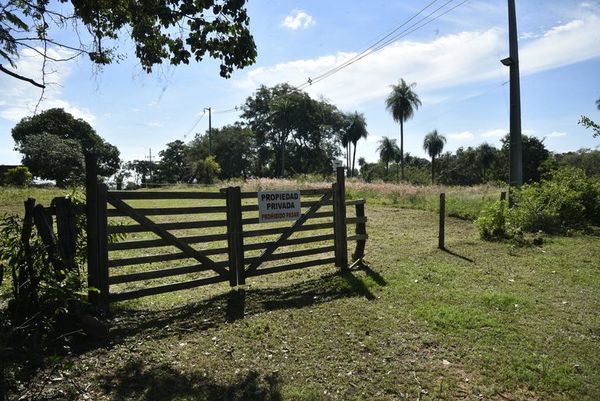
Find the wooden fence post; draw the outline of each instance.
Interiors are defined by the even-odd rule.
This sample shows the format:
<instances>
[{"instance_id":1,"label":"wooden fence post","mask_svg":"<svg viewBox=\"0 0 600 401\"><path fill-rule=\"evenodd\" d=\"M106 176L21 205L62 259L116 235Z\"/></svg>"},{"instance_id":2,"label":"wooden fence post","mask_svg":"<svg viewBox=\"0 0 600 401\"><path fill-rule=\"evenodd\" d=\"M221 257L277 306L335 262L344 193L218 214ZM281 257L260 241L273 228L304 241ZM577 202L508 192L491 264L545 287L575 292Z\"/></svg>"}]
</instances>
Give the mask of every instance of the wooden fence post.
<instances>
[{"instance_id":1,"label":"wooden fence post","mask_svg":"<svg viewBox=\"0 0 600 401\"><path fill-rule=\"evenodd\" d=\"M438 249L445 249L445 193L440 193L439 214L439 228Z\"/></svg>"},{"instance_id":2,"label":"wooden fence post","mask_svg":"<svg viewBox=\"0 0 600 401\"><path fill-rule=\"evenodd\" d=\"M228 254L230 273L230 286L245 285L245 270L244 261L243 238L242 212L241 205L241 192L240 187L227 187L226 192L227 220Z\"/></svg>"},{"instance_id":3,"label":"wooden fence post","mask_svg":"<svg viewBox=\"0 0 600 401\"><path fill-rule=\"evenodd\" d=\"M52 200L52 205L55 209L58 241L58 249L60 257L68 270L75 270L76 238L76 218L73 204L71 198L61 197L57 197Z\"/></svg>"},{"instance_id":4,"label":"wooden fence post","mask_svg":"<svg viewBox=\"0 0 600 401\"><path fill-rule=\"evenodd\" d=\"M108 237L107 204L107 193L108 189L106 185L102 183L97 184L97 213L98 235L98 288L100 291L99 304L104 310L108 311L109 293L109 282L108 259Z\"/></svg>"},{"instance_id":5,"label":"wooden fence post","mask_svg":"<svg viewBox=\"0 0 600 401\"><path fill-rule=\"evenodd\" d=\"M97 305L99 301L98 291L100 286L99 285L98 230L98 209L97 156L92 153L86 153L85 157L86 167L86 223L87 245L88 283L88 296L91 303Z\"/></svg>"},{"instance_id":6,"label":"wooden fence post","mask_svg":"<svg viewBox=\"0 0 600 401\"><path fill-rule=\"evenodd\" d=\"M364 203L356 203L355 207L356 209L356 216L357 220L355 232L357 236L366 235L366 222L360 220L365 218L365 207ZM357 239L356 244L355 252L352 256L353 262L363 258L366 244L366 239Z\"/></svg>"},{"instance_id":7,"label":"wooden fence post","mask_svg":"<svg viewBox=\"0 0 600 401\"><path fill-rule=\"evenodd\" d=\"M335 253L336 266L343 270L347 270L348 266L347 243L346 213L345 196L345 176L343 167L338 167L336 170L336 182L333 187L334 193L333 208L334 206L334 219Z\"/></svg>"}]
</instances>

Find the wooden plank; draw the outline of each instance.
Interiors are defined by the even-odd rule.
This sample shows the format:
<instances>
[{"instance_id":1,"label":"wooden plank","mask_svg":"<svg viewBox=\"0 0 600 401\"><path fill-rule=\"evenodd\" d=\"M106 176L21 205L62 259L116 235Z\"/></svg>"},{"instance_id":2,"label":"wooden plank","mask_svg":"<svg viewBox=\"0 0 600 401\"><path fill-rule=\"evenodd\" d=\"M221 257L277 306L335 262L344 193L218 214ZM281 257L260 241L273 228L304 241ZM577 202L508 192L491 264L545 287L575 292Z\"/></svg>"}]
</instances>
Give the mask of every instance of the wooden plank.
<instances>
[{"instance_id":1,"label":"wooden plank","mask_svg":"<svg viewBox=\"0 0 600 401\"><path fill-rule=\"evenodd\" d=\"M166 230L194 229L201 228L224 227L228 224L226 220L208 220L206 221L192 221L180 222L158 223L156 225ZM146 232L151 231L148 227L141 225L120 225L116 226L112 226L108 227L108 233L129 233Z\"/></svg>"},{"instance_id":2,"label":"wooden plank","mask_svg":"<svg viewBox=\"0 0 600 401\"><path fill-rule=\"evenodd\" d=\"M169 292L186 289L227 281L229 278L222 276L215 276L212 277L164 285L161 286L145 288L126 292L114 293L110 294L110 302L115 302L132 299Z\"/></svg>"},{"instance_id":3,"label":"wooden plank","mask_svg":"<svg viewBox=\"0 0 600 401\"><path fill-rule=\"evenodd\" d=\"M360 203L355 205L357 222L355 230L356 235L366 236L366 226L365 205L364 203ZM354 261L360 260L364 257L366 242L366 237L365 239L357 240L355 250L352 256Z\"/></svg>"},{"instance_id":4,"label":"wooden plank","mask_svg":"<svg viewBox=\"0 0 600 401\"><path fill-rule=\"evenodd\" d=\"M312 248L297 250L275 254L271 255L268 260L270 261L277 260L293 258L313 255L330 252L334 252L334 246L323 246L325 247Z\"/></svg>"},{"instance_id":5,"label":"wooden plank","mask_svg":"<svg viewBox=\"0 0 600 401\"><path fill-rule=\"evenodd\" d=\"M201 207L190 207L158 208L135 208L139 213L146 216L165 215L199 214L216 213L226 213L226 206L203 206ZM112 217L127 216L127 214L116 209L108 209L108 216Z\"/></svg>"},{"instance_id":6,"label":"wooden plank","mask_svg":"<svg viewBox=\"0 0 600 401\"><path fill-rule=\"evenodd\" d=\"M329 200L333 193L329 191L321 197L320 202L312 206L307 213L302 215L296 222L284 232L281 235L273 244L268 246L259 257L259 259L249 265L247 271L252 271L256 270L258 266L276 250L280 246L296 231L320 208L322 202Z\"/></svg>"},{"instance_id":7,"label":"wooden plank","mask_svg":"<svg viewBox=\"0 0 600 401\"><path fill-rule=\"evenodd\" d=\"M189 258L185 253L179 252L180 253L163 254L143 256L139 257L127 258L121 259L109 260L108 265L110 267L119 267L140 264L169 261Z\"/></svg>"},{"instance_id":8,"label":"wooden plank","mask_svg":"<svg viewBox=\"0 0 600 401\"><path fill-rule=\"evenodd\" d=\"M347 243L346 212L345 187L345 179L344 168L338 166L336 173L336 190L337 188L336 197L337 202L334 207L338 208L337 212L335 233L339 248L337 261L336 265L342 270L347 270L348 266Z\"/></svg>"},{"instance_id":9,"label":"wooden plank","mask_svg":"<svg viewBox=\"0 0 600 401\"><path fill-rule=\"evenodd\" d=\"M248 276L257 276L269 274L286 271L304 268L336 263L335 262L335 257L329 257L331 258L320 259L301 262L297 263L259 269L248 272L247 273Z\"/></svg>"},{"instance_id":10,"label":"wooden plank","mask_svg":"<svg viewBox=\"0 0 600 401\"><path fill-rule=\"evenodd\" d=\"M317 212L308 217L308 219L329 218L333 217L335 212L331 211L324 211L322 212ZM245 225L251 224L264 224L266 223L261 223L259 222L259 218L258 217L256 218L248 218L242 219L242 223Z\"/></svg>"},{"instance_id":11,"label":"wooden plank","mask_svg":"<svg viewBox=\"0 0 600 401\"><path fill-rule=\"evenodd\" d=\"M334 234L326 234L322 235L319 235L307 237L288 239L282 244L279 246L284 247L282 246L302 245L317 242L322 242L332 240L334 239ZM263 242L248 244L244 244L244 251L264 249L271 245L275 243L274 241L272 242Z\"/></svg>"},{"instance_id":12,"label":"wooden plank","mask_svg":"<svg viewBox=\"0 0 600 401\"><path fill-rule=\"evenodd\" d=\"M86 177L86 225L87 247L88 281L88 298L92 304L98 305L99 301L98 293L94 289L99 289L98 252L98 219L97 210L98 206L97 191L97 156L92 153L86 153L85 157Z\"/></svg>"},{"instance_id":13,"label":"wooden plank","mask_svg":"<svg viewBox=\"0 0 600 401\"><path fill-rule=\"evenodd\" d=\"M349 241L355 241L366 240L368 239L368 235L366 234L355 234L357 235L348 236L347 239Z\"/></svg>"},{"instance_id":14,"label":"wooden plank","mask_svg":"<svg viewBox=\"0 0 600 401\"><path fill-rule=\"evenodd\" d=\"M153 232L159 236L169 244L176 247L188 255L211 268L220 275L227 276L228 273L226 269L215 266L213 261L207 257L201 254L181 239L177 238L165 230L157 226L150 220L146 217L140 214L134 209L121 200L112 196L112 192L108 192L108 199L113 206L129 214L129 216L141 224L151 227Z\"/></svg>"},{"instance_id":15,"label":"wooden plank","mask_svg":"<svg viewBox=\"0 0 600 401\"><path fill-rule=\"evenodd\" d=\"M240 285L245 283L245 275L243 275L244 265L243 238L243 231L241 205L241 194L240 187L230 187L226 189L227 199L227 220L228 256L230 276L230 285L235 286Z\"/></svg>"},{"instance_id":16,"label":"wooden plank","mask_svg":"<svg viewBox=\"0 0 600 401\"><path fill-rule=\"evenodd\" d=\"M183 192L174 191L170 192L156 191L110 191L110 194L114 199L127 200L154 199L152 200L171 199L225 199L225 195L219 192Z\"/></svg>"},{"instance_id":17,"label":"wooden plank","mask_svg":"<svg viewBox=\"0 0 600 401\"><path fill-rule=\"evenodd\" d=\"M368 220L366 216L362 216L358 217L359 216L351 218L346 218L346 224L349 225L357 224L362 223L366 223L367 221Z\"/></svg>"},{"instance_id":18,"label":"wooden plank","mask_svg":"<svg viewBox=\"0 0 600 401\"><path fill-rule=\"evenodd\" d=\"M98 262L99 280L100 300L103 305L108 305L109 288L108 255L108 245L107 218L106 214L107 206L107 194L108 190L106 185L99 182L97 191L98 201L97 211L98 217Z\"/></svg>"},{"instance_id":19,"label":"wooden plank","mask_svg":"<svg viewBox=\"0 0 600 401\"><path fill-rule=\"evenodd\" d=\"M365 204L365 199L357 199L355 200L346 200L345 204L347 205L345 206L351 206L361 204Z\"/></svg>"},{"instance_id":20,"label":"wooden plank","mask_svg":"<svg viewBox=\"0 0 600 401\"><path fill-rule=\"evenodd\" d=\"M323 195L331 191L329 188L319 188L315 189L300 189L300 196L312 196ZM257 199L258 195L258 191L252 191L248 192L241 192L241 199L247 199L252 198ZM284 189L273 189L272 191L274 192L283 191L287 191ZM295 191L295 189L291 189L288 191ZM272 190L266 190L265 192Z\"/></svg>"},{"instance_id":21,"label":"wooden plank","mask_svg":"<svg viewBox=\"0 0 600 401\"><path fill-rule=\"evenodd\" d=\"M247 231L243 232L243 237L251 237L271 235L285 233L290 227L277 227L275 228L270 228L255 230ZM325 223L319 223L301 226L296 229L297 232L323 229L334 228L333 222L327 222Z\"/></svg>"},{"instance_id":22,"label":"wooden plank","mask_svg":"<svg viewBox=\"0 0 600 401\"><path fill-rule=\"evenodd\" d=\"M175 246L173 243L164 238L158 238L160 239L145 240L129 241L113 243L109 244L108 247L109 251L126 250L149 248L167 246ZM198 243L203 243L227 240L227 233L222 234L212 234L177 238L178 242L188 245ZM199 252L196 249L195 252Z\"/></svg>"},{"instance_id":23,"label":"wooden plank","mask_svg":"<svg viewBox=\"0 0 600 401\"><path fill-rule=\"evenodd\" d=\"M185 274L207 271L207 267L201 264L196 265L178 267L172 268L168 268L150 271L141 272L119 275L109 277L109 284L116 284L146 280L166 277Z\"/></svg>"},{"instance_id":24,"label":"wooden plank","mask_svg":"<svg viewBox=\"0 0 600 401\"><path fill-rule=\"evenodd\" d=\"M60 256L65 265L68 270L72 270L76 269L75 259L76 249L76 219L74 207L71 199L66 197L57 197L52 200L51 204L55 210L58 242L58 248Z\"/></svg>"}]
</instances>

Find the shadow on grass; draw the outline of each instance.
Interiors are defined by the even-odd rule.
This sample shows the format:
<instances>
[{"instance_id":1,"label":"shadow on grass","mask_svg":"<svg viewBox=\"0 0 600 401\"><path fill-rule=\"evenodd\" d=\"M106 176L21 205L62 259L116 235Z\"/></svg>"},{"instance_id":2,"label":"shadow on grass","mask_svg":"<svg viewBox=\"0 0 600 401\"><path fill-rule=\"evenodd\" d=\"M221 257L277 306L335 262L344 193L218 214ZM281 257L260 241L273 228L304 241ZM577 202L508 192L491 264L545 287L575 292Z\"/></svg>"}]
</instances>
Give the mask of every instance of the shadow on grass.
<instances>
[{"instance_id":1,"label":"shadow on grass","mask_svg":"<svg viewBox=\"0 0 600 401\"><path fill-rule=\"evenodd\" d=\"M109 342L113 344L141 333L151 333L154 338L166 337L181 332L204 330L253 315L269 311L284 309L297 309L332 301L338 299L352 297L364 297L372 301L375 297L363 281L351 272L331 274L283 287L238 289L223 293L202 301L190 303L174 308L156 311L136 310L113 307L116 325L111 331ZM384 278L370 269L366 273L373 276L376 282L385 283Z\"/></svg>"},{"instance_id":2,"label":"shadow on grass","mask_svg":"<svg viewBox=\"0 0 600 401\"><path fill-rule=\"evenodd\" d=\"M467 261L471 263L475 263L475 261L474 260L467 257L454 252L451 250L446 248L442 248L443 251L451 255L459 258L463 260Z\"/></svg>"},{"instance_id":3,"label":"shadow on grass","mask_svg":"<svg viewBox=\"0 0 600 401\"><path fill-rule=\"evenodd\" d=\"M139 359L129 362L114 373L105 375L100 378L101 386L106 393L110 395L111 400L120 401L130 400L133 394L143 394L141 400L154 401L189 400L206 400L251 401L255 400L276 401L282 401L279 380L276 374L261 376L255 370L227 381L226 384L215 380L200 372L184 372L175 369L167 363L151 365Z\"/></svg>"}]
</instances>

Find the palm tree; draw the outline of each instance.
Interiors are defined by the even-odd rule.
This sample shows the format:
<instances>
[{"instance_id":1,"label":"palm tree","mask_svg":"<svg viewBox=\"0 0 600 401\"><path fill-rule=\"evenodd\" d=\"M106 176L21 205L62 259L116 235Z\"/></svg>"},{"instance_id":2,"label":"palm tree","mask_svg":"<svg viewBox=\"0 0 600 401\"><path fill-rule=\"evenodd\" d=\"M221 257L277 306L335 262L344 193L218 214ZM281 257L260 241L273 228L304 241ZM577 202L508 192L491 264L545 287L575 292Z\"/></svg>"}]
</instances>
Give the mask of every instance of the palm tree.
<instances>
[{"instance_id":1,"label":"palm tree","mask_svg":"<svg viewBox=\"0 0 600 401\"><path fill-rule=\"evenodd\" d=\"M394 153L394 161L396 164L396 178L398 182L400 180L399 173L400 163L402 159L402 154L399 147L395 144ZM407 159L408 157L408 152L407 154Z\"/></svg>"},{"instance_id":2,"label":"palm tree","mask_svg":"<svg viewBox=\"0 0 600 401\"><path fill-rule=\"evenodd\" d=\"M366 127L366 122L363 114L355 111L350 117L351 121L350 125L347 130L347 135L349 142L351 142L354 148L353 150L351 174L353 177L355 164L357 143L361 138L366 138L368 134Z\"/></svg>"},{"instance_id":3,"label":"palm tree","mask_svg":"<svg viewBox=\"0 0 600 401\"><path fill-rule=\"evenodd\" d=\"M413 90L416 85L416 83L407 84L402 78L397 85L391 85L392 91L386 100L386 109L391 112L394 120L395 121L400 123L400 141L401 163L401 177L404 181L404 167L403 134L403 123L413 117L415 110L422 104L418 96Z\"/></svg>"},{"instance_id":4,"label":"palm tree","mask_svg":"<svg viewBox=\"0 0 600 401\"><path fill-rule=\"evenodd\" d=\"M390 161L394 160L394 156L397 148L396 141L395 139L391 139L388 137L383 137L379 142L379 146L377 150L380 156L380 160L386 164L386 178L389 172L389 165Z\"/></svg>"},{"instance_id":5,"label":"palm tree","mask_svg":"<svg viewBox=\"0 0 600 401\"><path fill-rule=\"evenodd\" d=\"M434 182L435 158L440 155L446 142L446 138L439 134L436 129L425 136L423 145L423 149L428 152L429 155L432 159L432 185Z\"/></svg>"}]
</instances>

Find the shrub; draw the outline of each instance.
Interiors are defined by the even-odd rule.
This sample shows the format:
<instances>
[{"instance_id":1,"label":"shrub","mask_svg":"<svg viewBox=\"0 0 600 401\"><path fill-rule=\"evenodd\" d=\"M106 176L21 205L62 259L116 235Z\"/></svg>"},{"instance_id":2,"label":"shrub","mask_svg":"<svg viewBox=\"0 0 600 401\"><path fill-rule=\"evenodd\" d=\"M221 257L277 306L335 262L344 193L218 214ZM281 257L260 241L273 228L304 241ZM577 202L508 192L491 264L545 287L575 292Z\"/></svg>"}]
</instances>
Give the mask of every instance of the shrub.
<instances>
[{"instance_id":1,"label":"shrub","mask_svg":"<svg viewBox=\"0 0 600 401\"><path fill-rule=\"evenodd\" d=\"M214 156L209 156L206 158L196 163L194 167L194 174L196 179L200 182L206 184L210 184L214 182L214 181L221 172L221 167Z\"/></svg>"},{"instance_id":2,"label":"shrub","mask_svg":"<svg viewBox=\"0 0 600 401\"><path fill-rule=\"evenodd\" d=\"M4 173L3 180L3 185L20 186L18 187L28 186L32 181L33 177L28 168L24 166L19 166L8 170Z\"/></svg>"},{"instance_id":3,"label":"shrub","mask_svg":"<svg viewBox=\"0 0 600 401\"><path fill-rule=\"evenodd\" d=\"M481 237L484 239L489 240L503 239L507 236L506 227L507 201L497 201L483 209L479 217L475 222L475 223L479 229Z\"/></svg>"},{"instance_id":4,"label":"shrub","mask_svg":"<svg viewBox=\"0 0 600 401\"><path fill-rule=\"evenodd\" d=\"M582 229L592 225L600 225L600 182L592 178L588 178L580 168L564 167L553 172L549 178L537 183L525 185L521 188L512 191L513 208L509 209L497 202L483 210L476 222L483 239L513 238L521 232L563 233L570 229Z\"/></svg>"}]
</instances>

